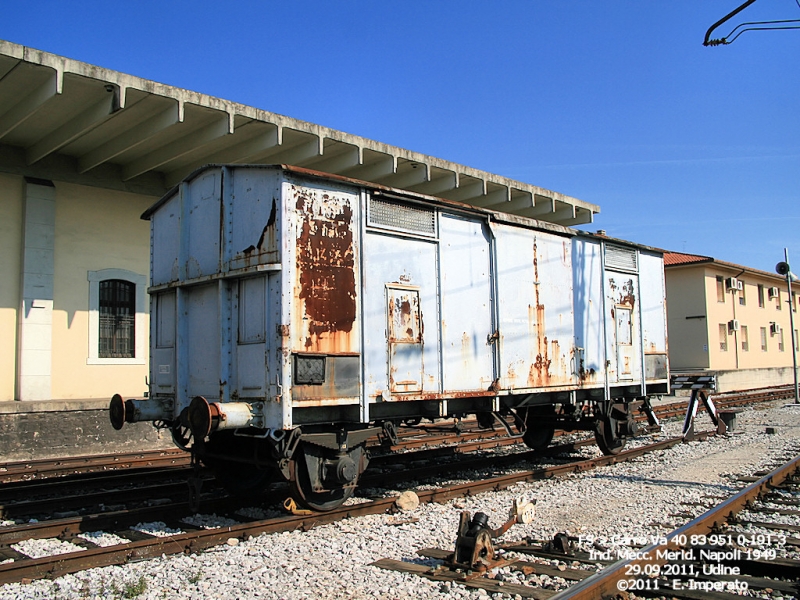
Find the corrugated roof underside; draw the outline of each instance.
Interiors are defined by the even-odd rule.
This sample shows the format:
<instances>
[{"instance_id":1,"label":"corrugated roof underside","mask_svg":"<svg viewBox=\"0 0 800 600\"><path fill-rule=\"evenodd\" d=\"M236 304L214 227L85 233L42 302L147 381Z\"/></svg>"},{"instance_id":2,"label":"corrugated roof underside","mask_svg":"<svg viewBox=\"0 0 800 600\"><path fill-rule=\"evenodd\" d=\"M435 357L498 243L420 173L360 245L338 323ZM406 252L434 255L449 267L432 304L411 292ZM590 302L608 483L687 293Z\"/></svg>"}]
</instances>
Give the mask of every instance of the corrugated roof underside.
<instances>
[{"instance_id":1,"label":"corrugated roof underside","mask_svg":"<svg viewBox=\"0 0 800 600\"><path fill-rule=\"evenodd\" d=\"M568 226L591 223L599 207L568 196L500 176L218 98L176 88L0 40L0 153L3 169L38 176L42 165L56 159L61 168L98 183L116 178L119 182L137 184L158 196L199 166L210 163L253 164L289 164Z\"/></svg>"}]
</instances>

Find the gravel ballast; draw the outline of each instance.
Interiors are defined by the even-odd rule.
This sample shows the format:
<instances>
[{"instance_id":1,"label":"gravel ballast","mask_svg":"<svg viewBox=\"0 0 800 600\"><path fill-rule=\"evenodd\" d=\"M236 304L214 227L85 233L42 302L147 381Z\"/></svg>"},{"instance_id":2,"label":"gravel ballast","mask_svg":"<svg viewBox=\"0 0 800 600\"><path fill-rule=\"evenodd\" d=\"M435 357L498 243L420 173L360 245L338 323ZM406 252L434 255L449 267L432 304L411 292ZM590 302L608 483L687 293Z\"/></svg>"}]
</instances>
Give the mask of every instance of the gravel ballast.
<instances>
[{"instance_id":1,"label":"gravel ballast","mask_svg":"<svg viewBox=\"0 0 800 600\"><path fill-rule=\"evenodd\" d=\"M0 599L165 598L251 598L284 599L324 598L371 599L432 598L487 598L487 593L369 566L377 559L390 558L432 566L438 562L418 557L416 550L428 547L452 549L461 510L487 512L492 528L504 523L515 498L523 497L537 500L533 523L513 526L501 540L550 539L557 533L619 539L666 534L716 503L708 497L730 496L744 486L736 477L769 468L800 452L800 407L785 407L782 401L740 411L735 434L684 444L628 462L562 478L519 484L509 489L436 504L423 504L407 512L356 518L316 528L310 531L263 535L241 542L235 540L197 554L168 556L124 566L93 569L55 579L0 586ZM562 589L566 583L545 576L516 574L505 568L498 579ZM208 514L195 516L194 524L201 527L223 527L231 522ZM681 422L667 423L660 438L679 434ZM146 523L137 528L159 535L159 523ZM698 429L710 428L710 419L702 414L698 416ZM108 534L98 533L89 538L103 546ZM52 553L63 551L65 542L54 541ZM30 552L47 552L43 539ZM780 517L785 522L800 525L798 517ZM766 434L766 427L775 427L776 433Z\"/></svg>"}]
</instances>

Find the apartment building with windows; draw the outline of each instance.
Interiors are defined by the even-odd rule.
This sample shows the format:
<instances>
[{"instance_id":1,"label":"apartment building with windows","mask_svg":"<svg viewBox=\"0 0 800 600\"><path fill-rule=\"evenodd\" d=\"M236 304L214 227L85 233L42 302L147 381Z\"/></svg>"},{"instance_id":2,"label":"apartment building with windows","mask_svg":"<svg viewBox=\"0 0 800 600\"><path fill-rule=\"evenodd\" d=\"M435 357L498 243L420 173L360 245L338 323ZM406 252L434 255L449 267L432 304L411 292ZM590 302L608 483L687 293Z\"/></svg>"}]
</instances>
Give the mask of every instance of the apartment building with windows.
<instances>
[{"instance_id":1,"label":"apartment building with windows","mask_svg":"<svg viewBox=\"0 0 800 600\"><path fill-rule=\"evenodd\" d=\"M794 284L790 296L785 278L779 275L703 256L681 253L665 252L665 264L670 366L673 373L707 371L716 373L719 389L723 391L792 383L792 335L798 341L800 285ZM794 318L794 328L790 327L790 310Z\"/></svg>"}]
</instances>

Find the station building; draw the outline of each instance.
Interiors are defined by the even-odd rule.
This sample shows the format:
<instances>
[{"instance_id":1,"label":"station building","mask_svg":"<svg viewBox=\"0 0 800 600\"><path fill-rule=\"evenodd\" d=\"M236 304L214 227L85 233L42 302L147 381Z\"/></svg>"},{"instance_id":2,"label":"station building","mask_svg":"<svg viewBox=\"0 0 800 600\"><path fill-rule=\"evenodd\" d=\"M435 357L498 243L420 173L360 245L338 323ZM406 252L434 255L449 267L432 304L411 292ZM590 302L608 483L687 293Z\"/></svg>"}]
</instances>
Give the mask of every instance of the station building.
<instances>
[{"instance_id":1,"label":"station building","mask_svg":"<svg viewBox=\"0 0 800 600\"><path fill-rule=\"evenodd\" d=\"M672 373L716 374L718 391L749 389L793 383L792 336L797 347L800 318L798 314L800 284L793 283L791 296L785 277L709 257L667 251L664 256L666 285L670 368Z\"/></svg>"},{"instance_id":2,"label":"station building","mask_svg":"<svg viewBox=\"0 0 800 600\"><path fill-rule=\"evenodd\" d=\"M140 398L147 388L149 333L147 288L149 268L149 224L139 216L192 171L208 163L289 164L569 226L590 224L600 207L552 191L451 162L214 97L136 77L0 40L0 278L0 453L5 461L173 446L168 436L161 438L149 424L135 424L118 433L110 428L106 408L113 393Z\"/></svg>"}]
</instances>

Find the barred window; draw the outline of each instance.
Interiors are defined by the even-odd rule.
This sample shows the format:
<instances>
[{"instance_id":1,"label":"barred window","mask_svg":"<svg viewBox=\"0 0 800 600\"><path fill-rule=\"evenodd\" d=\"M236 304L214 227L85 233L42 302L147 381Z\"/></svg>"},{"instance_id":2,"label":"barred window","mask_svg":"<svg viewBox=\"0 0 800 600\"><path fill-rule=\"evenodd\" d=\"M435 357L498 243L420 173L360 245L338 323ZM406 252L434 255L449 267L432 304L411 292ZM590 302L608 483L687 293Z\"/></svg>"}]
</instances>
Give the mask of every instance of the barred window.
<instances>
[{"instance_id":1,"label":"barred window","mask_svg":"<svg viewBox=\"0 0 800 600\"><path fill-rule=\"evenodd\" d=\"M719 337L720 351L725 352L728 350L728 325L724 323L719 324Z\"/></svg>"},{"instance_id":2,"label":"barred window","mask_svg":"<svg viewBox=\"0 0 800 600\"><path fill-rule=\"evenodd\" d=\"M724 279L722 276L716 276L716 281L717 301L723 303L726 301L726 297Z\"/></svg>"},{"instance_id":3,"label":"barred window","mask_svg":"<svg viewBox=\"0 0 800 600\"><path fill-rule=\"evenodd\" d=\"M133 282L117 279L99 281L99 333L98 356L102 358L135 358L135 353L136 286Z\"/></svg>"}]
</instances>

